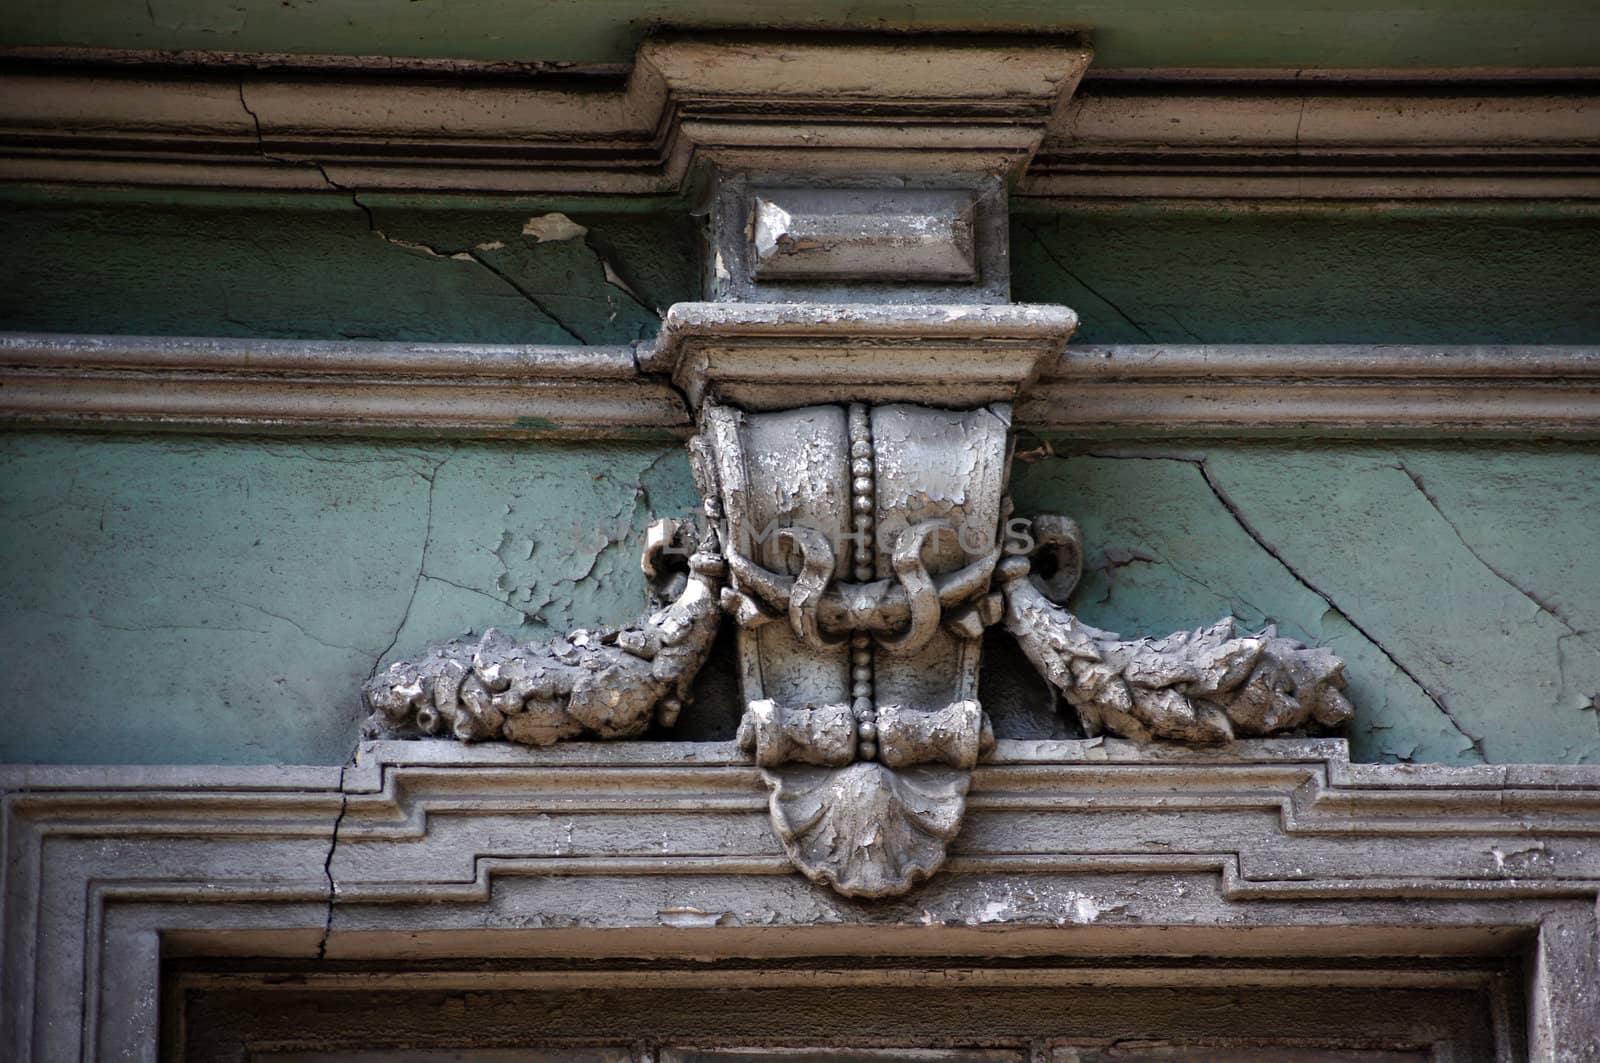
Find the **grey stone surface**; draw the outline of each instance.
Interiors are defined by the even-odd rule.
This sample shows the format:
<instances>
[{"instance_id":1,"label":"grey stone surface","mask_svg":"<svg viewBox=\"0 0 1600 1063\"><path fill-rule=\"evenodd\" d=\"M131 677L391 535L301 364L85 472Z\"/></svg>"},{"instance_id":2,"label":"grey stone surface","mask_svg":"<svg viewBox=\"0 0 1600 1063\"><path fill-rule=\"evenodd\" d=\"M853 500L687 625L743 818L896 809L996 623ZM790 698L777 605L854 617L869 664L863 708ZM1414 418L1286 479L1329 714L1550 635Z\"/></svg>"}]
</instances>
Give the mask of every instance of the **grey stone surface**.
<instances>
[{"instance_id":1,"label":"grey stone surface","mask_svg":"<svg viewBox=\"0 0 1600 1063\"><path fill-rule=\"evenodd\" d=\"M338 958L347 971L368 963L473 957L740 956L774 961L799 955L1091 957L1197 955L1235 958L1529 955L1528 1059L1567 1061L1599 1058L1600 768L1569 768L1559 777L1505 769L1349 765L1343 741L1272 739L1202 749L1102 740L1001 742L972 775L967 817L942 872L900 900L855 901L797 875L770 827L758 771L733 744L573 743L542 749L434 740L368 743L341 777L241 778L234 769L104 769L88 780L80 769L5 769L2 1045L7 1059L156 1059L155 995L163 955Z\"/></svg>"},{"instance_id":2,"label":"grey stone surface","mask_svg":"<svg viewBox=\"0 0 1600 1063\"><path fill-rule=\"evenodd\" d=\"M726 611L736 618L745 719L735 743L572 744L550 750L434 742L372 743L341 772L5 772L0 1039L15 1059L156 1059L164 959L231 955L364 964L540 955L561 958L869 956L1218 957L1525 956L1527 1015L1487 1017L1506 1058L1595 1060L1600 1054L1600 773L1351 767L1338 740L1230 741L1236 735L1341 723L1349 714L1336 657L1269 634L1239 637L1230 625L1157 640L1125 640L1082 624L1060 605L1084 554L1063 520L1036 525L1044 550L1005 550L1011 402L1057 359L1077 320L1066 308L981 305L996 277L976 226L974 302L947 306L916 299L930 266L900 257L914 211L874 228L838 214L800 234L845 234L821 272L843 282L879 277L881 304L679 304L642 369L671 376L701 420L690 450L709 528L681 581L661 561L676 535L658 531L645 558L665 607L638 625L602 636L576 631L546 648L491 634L398 666L367 690L386 720L471 741L505 737L534 747L569 737L631 738L677 717ZM938 99L919 105L930 68L873 65L917 46L798 46L782 55L667 39L646 46L628 91L670 112L683 141L664 165L675 179L699 161L742 175L780 153L789 172L903 177L913 189L946 170L998 188L1036 148L1051 104L1075 83L1087 53L1020 46L1003 74L946 63ZM995 741L977 692L984 629L1002 620L1089 726L1141 739ZM754 203L744 251L776 263L797 228ZM885 139L874 106L934 120ZM613 353L581 371L624 380ZM872 94L840 93L840 78L874 77ZM1056 568L1032 580L1026 555ZM955 224L936 249L961 250ZM847 513L850 536L826 534ZM1379 356L1360 375L1383 379Z\"/></svg>"},{"instance_id":3,"label":"grey stone surface","mask_svg":"<svg viewBox=\"0 0 1600 1063\"><path fill-rule=\"evenodd\" d=\"M877 162L858 172L723 172L712 197L710 245L705 261L705 292L715 300L781 303L881 303L1002 304L1010 299L1009 224L1005 180L991 169L926 170L915 154L884 147ZM885 164L899 164L889 172L881 172Z\"/></svg>"}]
</instances>

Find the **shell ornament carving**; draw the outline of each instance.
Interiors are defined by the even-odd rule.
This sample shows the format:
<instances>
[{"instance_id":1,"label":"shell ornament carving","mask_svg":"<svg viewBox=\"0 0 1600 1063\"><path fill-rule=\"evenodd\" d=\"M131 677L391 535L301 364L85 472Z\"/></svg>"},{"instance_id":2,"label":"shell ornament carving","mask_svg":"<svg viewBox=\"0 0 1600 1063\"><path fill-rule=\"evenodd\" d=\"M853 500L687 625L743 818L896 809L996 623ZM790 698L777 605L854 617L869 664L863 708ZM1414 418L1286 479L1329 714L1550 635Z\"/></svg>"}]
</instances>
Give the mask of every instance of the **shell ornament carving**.
<instances>
[{"instance_id":1,"label":"shell ornament carving","mask_svg":"<svg viewBox=\"0 0 1600 1063\"><path fill-rule=\"evenodd\" d=\"M936 872L945 860L947 848L960 829L969 779L967 771L927 766L899 771L865 760L834 770L806 767L769 768L762 773L770 789L769 805L775 830L792 862L814 880L847 895L874 897L900 893Z\"/></svg>"}]
</instances>

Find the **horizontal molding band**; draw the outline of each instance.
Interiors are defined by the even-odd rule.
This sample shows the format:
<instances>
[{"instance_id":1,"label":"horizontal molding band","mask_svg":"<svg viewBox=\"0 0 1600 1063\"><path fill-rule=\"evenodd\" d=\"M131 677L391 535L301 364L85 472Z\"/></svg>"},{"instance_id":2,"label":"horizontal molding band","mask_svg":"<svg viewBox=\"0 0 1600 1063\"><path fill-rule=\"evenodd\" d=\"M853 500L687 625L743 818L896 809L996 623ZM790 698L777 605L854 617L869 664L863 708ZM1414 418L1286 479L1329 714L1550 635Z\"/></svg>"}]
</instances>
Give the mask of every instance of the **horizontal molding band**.
<instances>
[{"instance_id":1,"label":"horizontal molding band","mask_svg":"<svg viewBox=\"0 0 1600 1063\"><path fill-rule=\"evenodd\" d=\"M1091 56L1073 37L966 36L922 39L757 34L667 35L647 39L628 73L507 69L505 64L454 64L446 77L427 69L354 70L325 63L260 68L244 55L231 64L170 63L153 54L144 63L45 61L35 54L0 53L0 180L205 187L418 192L656 194L678 191L697 155L768 167L775 151L826 157L853 170L880 168L885 144L921 152L930 169L1009 170L1034 150L1059 96L1070 92Z\"/></svg>"},{"instance_id":2,"label":"horizontal molding band","mask_svg":"<svg viewBox=\"0 0 1600 1063\"><path fill-rule=\"evenodd\" d=\"M1302 78L1286 71L1125 72L1087 78L1054 119L1026 176L1025 195L1074 199L1218 198L1223 199L1593 199L1600 194L1600 80L1593 71L1562 77L1528 78L1467 73L1404 77L1373 71L1323 72Z\"/></svg>"},{"instance_id":3,"label":"horizontal molding band","mask_svg":"<svg viewBox=\"0 0 1600 1063\"><path fill-rule=\"evenodd\" d=\"M887 147L913 145L954 169L1028 163L1015 189L1020 196L1074 199L1430 199L1600 200L1600 69L1548 73L1468 71L1321 71L1300 78L1279 70L1090 72L1071 94L1089 54L1071 39L979 37L955 40L768 38L652 38L632 67L546 69L538 64L368 61L311 57L0 51L0 181L236 189L647 195L677 192L697 152L731 161L770 166L773 151L819 151L841 165L870 168Z\"/></svg>"},{"instance_id":4,"label":"horizontal molding band","mask_svg":"<svg viewBox=\"0 0 1600 1063\"><path fill-rule=\"evenodd\" d=\"M632 347L447 344L84 336L0 333L0 421L32 426L139 430L156 429L499 438L615 438L686 434L691 423L680 396L661 378L640 374Z\"/></svg>"},{"instance_id":5,"label":"horizontal molding band","mask_svg":"<svg viewBox=\"0 0 1600 1063\"><path fill-rule=\"evenodd\" d=\"M691 432L692 417L664 374L640 370L655 363L648 350L621 346L558 346L231 339L0 333L0 424L28 427L504 438L675 438ZM1502 436L1600 437L1600 347L1530 346L1119 345L1069 346L1050 371L1028 388L1017 407L1018 424L1039 432L1086 438L1267 435Z\"/></svg>"},{"instance_id":6,"label":"horizontal molding band","mask_svg":"<svg viewBox=\"0 0 1600 1063\"><path fill-rule=\"evenodd\" d=\"M1592 436L1600 432L1600 347L1512 346L1127 345L1069 347L1051 373L1027 392L1017 409L1018 422L1039 431L1087 437L1215 434L1432 435L1436 434Z\"/></svg>"}]
</instances>

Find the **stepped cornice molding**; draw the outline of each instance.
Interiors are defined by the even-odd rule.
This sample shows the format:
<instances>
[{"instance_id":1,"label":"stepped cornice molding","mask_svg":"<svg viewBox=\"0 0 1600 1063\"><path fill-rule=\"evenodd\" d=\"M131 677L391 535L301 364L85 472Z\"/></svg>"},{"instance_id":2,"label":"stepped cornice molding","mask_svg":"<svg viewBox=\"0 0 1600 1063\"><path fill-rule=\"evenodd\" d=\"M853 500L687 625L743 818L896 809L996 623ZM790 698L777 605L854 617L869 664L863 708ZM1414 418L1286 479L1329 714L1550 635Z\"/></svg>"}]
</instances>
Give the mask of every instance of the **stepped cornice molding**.
<instances>
[{"instance_id":1,"label":"stepped cornice molding","mask_svg":"<svg viewBox=\"0 0 1600 1063\"><path fill-rule=\"evenodd\" d=\"M0 53L0 180L225 189L556 195L670 195L681 191L697 159L735 168L761 165L776 151L849 172L904 166L907 148L944 171L1013 170L1022 199L1433 200L1445 199L1588 200L1600 199L1600 71L1088 71L1090 51L1071 37L664 36L647 39L630 69L448 61L15 49Z\"/></svg>"}]
</instances>

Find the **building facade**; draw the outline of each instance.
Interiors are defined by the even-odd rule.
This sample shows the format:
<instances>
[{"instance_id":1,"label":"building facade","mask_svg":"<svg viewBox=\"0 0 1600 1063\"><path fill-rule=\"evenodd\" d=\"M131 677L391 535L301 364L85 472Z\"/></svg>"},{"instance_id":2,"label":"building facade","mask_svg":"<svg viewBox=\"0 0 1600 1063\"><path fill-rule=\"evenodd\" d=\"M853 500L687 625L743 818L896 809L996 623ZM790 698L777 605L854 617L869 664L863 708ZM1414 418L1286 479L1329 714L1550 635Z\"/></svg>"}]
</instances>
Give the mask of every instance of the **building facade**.
<instances>
[{"instance_id":1,"label":"building facade","mask_svg":"<svg viewBox=\"0 0 1600 1063\"><path fill-rule=\"evenodd\" d=\"M549 11L538 35L491 12L156 4L136 23L96 6L6 14L0 149L6 268L0 360L5 645L3 1036L9 1058L343 1060L1600 1059L1600 463L1598 95L1583 53L1593 13L1535 20L1508 10L1353 15L1096 12L823 12L799 21L728 11Z\"/></svg>"}]
</instances>

